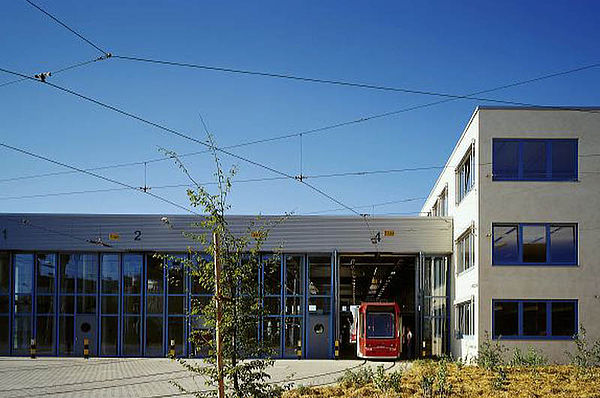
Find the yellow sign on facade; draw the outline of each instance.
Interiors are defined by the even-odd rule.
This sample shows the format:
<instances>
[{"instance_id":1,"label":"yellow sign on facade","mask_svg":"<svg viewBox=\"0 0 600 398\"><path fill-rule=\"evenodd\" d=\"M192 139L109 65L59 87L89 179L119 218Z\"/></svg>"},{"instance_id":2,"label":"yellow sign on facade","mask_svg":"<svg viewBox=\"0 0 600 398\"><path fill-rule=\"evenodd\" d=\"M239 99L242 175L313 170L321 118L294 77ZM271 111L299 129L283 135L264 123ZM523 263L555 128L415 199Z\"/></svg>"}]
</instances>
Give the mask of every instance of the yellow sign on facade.
<instances>
[{"instance_id":1,"label":"yellow sign on facade","mask_svg":"<svg viewBox=\"0 0 600 398\"><path fill-rule=\"evenodd\" d=\"M120 235L117 233L109 233L109 240L114 241L115 241L120 239Z\"/></svg>"},{"instance_id":2,"label":"yellow sign on facade","mask_svg":"<svg viewBox=\"0 0 600 398\"><path fill-rule=\"evenodd\" d=\"M395 231L393 230L384 230L384 236L386 237L390 237L395 236Z\"/></svg>"}]
</instances>

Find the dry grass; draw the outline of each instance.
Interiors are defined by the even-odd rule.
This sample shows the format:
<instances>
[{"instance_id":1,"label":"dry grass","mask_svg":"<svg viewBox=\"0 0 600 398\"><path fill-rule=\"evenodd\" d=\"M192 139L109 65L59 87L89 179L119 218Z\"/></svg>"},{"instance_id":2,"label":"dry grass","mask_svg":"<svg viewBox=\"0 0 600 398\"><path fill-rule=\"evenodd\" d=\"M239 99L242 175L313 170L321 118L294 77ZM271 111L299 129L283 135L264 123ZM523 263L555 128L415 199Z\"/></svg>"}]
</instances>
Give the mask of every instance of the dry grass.
<instances>
[{"instance_id":1,"label":"dry grass","mask_svg":"<svg viewBox=\"0 0 600 398\"><path fill-rule=\"evenodd\" d=\"M506 398L600 398L600 368L589 369L584 373L572 366L504 367L505 378L497 371L488 371L476 366L459 366L454 363L447 363L446 380L447 393L440 393L439 378L439 364L429 362L416 364L402 375L401 384L401 393L386 392L378 391L371 382L363 386L344 388L340 385L325 387L295 389L286 393L284 398L315 397L382 398L394 397L411 398L472 398L477 397ZM433 381L431 392L424 391L424 377Z\"/></svg>"}]
</instances>

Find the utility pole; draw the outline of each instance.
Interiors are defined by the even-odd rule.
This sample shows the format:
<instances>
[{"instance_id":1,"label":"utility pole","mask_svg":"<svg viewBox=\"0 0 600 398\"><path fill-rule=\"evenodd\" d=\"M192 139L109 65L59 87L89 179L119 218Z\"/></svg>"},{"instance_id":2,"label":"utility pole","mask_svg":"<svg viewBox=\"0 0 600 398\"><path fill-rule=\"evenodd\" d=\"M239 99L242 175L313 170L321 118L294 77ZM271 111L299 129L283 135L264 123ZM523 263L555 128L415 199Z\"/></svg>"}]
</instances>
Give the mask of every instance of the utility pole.
<instances>
[{"instance_id":1,"label":"utility pole","mask_svg":"<svg viewBox=\"0 0 600 398\"><path fill-rule=\"evenodd\" d=\"M222 307L221 284L221 263L219 253L219 236L217 231L213 231L214 258L215 280L215 294L216 316L216 359L218 383L218 398L225 398L225 393L223 369L223 358L222 335Z\"/></svg>"}]
</instances>

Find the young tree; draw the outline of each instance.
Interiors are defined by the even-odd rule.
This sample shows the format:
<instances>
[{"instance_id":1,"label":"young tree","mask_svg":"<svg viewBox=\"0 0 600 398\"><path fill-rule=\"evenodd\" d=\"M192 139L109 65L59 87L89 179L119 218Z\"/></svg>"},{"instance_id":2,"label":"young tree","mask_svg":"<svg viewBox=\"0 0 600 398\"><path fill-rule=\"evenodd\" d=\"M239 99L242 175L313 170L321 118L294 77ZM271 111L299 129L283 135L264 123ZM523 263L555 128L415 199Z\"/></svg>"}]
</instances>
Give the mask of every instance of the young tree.
<instances>
[{"instance_id":1,"label":"young tree","mask_svg":"<svg viewBox=\"0 0 600 398\"><path fill-rule=\"evenodd\" d=\"M274 347L258 339L258 330L263 314L263 310L259 277L261 270L261 259L260 252L272 226L283 221L285 217L272 222L265 222L259 217L246 227L246 231L232 231L224 214L231 208L227 200L232 188L232 178L235 174L235 168L226 174L215 149L213 137L208 133L216 168L215 175L217 186L216 193L210 193L201 185L197 183L175 152L163 150L177 165L190 180L195 188L186 190L191 206L203 213L192 226L192 231L182 232L194 244L188 248L190 256L187 260L163 254L157 255L170 262L175 262L186 269L192 280L193 288L212 293L212 300L208 302L193 300L189 313L191 324L190 340L197 351L203 350L207 366L193 364L183 359L179 359L180 363L189 370L203 375L211 386L225 385L227 397L274 397L281 394L283 388L267 382L270 377L266 370L274 363L271 358ZM182 391L200 396L222 394L218 389L207 393L188 390L179 383L171 382ZM266 269L278 267L279 255L278 252L262 265ZM221 288L219 294L215 294L216 286Z\"/></svg>"}]
</instances>

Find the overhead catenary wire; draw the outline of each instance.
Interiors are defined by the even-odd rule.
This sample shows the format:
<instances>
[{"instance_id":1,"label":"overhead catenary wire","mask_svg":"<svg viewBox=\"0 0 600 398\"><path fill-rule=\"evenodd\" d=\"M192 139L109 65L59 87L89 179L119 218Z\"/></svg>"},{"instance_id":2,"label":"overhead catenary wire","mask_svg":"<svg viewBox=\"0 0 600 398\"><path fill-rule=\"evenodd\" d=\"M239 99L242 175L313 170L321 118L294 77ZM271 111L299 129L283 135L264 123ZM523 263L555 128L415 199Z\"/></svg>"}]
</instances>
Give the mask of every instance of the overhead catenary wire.
<instances>
[{"instance_id":1,"label":"overhead catenary wire","mask_svg":"<svg viewBox=\"0 0 600 398\"><path fill-rule=\"evenodd\" d=\"M265 143L307 135L328 132L332 130L381 118L389 117L395 115L438 105L457 100L459 98L449 98L441 100L418 105L411 106L392 111L360 117L359 118L293 133L248 141L232 145L221 147L224 149L233 149L241 147ZM597 63L539 76L498 86L488 89L478 91L465 95L468 96L492 92L527 84L582 71L598 67L600 64ZM85 169L90 171L133 166L164 161L169 159L164 157L159 157L135 162L120 163ZM39 178L76 173L72 171L63 171L0 179L0 182L4 182L35 178ZM180 158L208 153L210 150L202 150L185 153L178 155ZM16 81L22 81L27 80L25 77Z\"/></svg>"},{"instance_id":2,"label":"overhead catenary wire","mask_svg":"<svg viewBox=\"0 0 600 398\"><path fill-rule=\"evenodd\" d=\"M50 76L55 75L67 71L82 67L96 62L110 58L105 55L94 58L90 60L83 61L63 67L54 71L50 71ZM3 87L29 80L26 78L21 78L5 82L0 84L0 88Z\"/></svg>"},{"instance_id":3,"label":"overhead catenary wire","mask_svg":"<svg viewBox=\"0 0 600 398\"><path fill-rule=\"evenodd\" d=\"M106 51L90 40L72 28L52 14L30 0L24 0L29 4L44 14L63 27L78 37L92 47L104 55L111 54Z\"/></svg>"},{"instance_id":4,"label":"overhead catenary wire","mask_svg":"<svg viewBox=\"0 0 600 398\"><path fill-rule=\"evenodd\" d=\"M362 83L338 80L325 79L293 75L233 68L200 64L187 63L130 56L116 54L114 57L118 59L171 66L200 69L231 73L285 79L305 82L326 84L366 89L424 95L429 96L441 97L449 99L464 99L482 101L508 105L529 106L539 107L541 105L516 101L482 98L472 96L478 94L466 95L462 95L423 90ZM594 64L578 68L577 71L584 70L600 66L600 62ZM552 74L555 76L564 75L566 72L559 74ZM513 87L518 83L514 83L506 86ZM529 79L536 82L542 78L538 78L538 80Z\"/></svg>"},{"instance_id":5,"label":"overhead catenary wire","mask_svg":"<svg viewBox=\"0 0 600 398\"><path fill-rule=\"evenodd\" d=\"M0 146L13 151L57 165L63 167L78 171L79 172L102 180L128 188L135 191L141 192L154 198L178 208L185 211L199 216L200 214L184 206L165 198L150 192L142 190L136 187L111 178L76 167L32 152L4 143L0 143Z\"/></svg>"},{"instance_id":6,"label":"overhead catenary wire","mask_svg":"<svg viewBox=\"0 0 600 398\"><path fill-rule=\"evenodd\" d=\"M176 130L146 119L142 117L85 95L61 86L46 81L42 82L18 72L11 71L0 67L0 71L11 74L27 78L34 81L39 82L92 103L99 106L138 121L156 128L165 132L188 140L199 144L216 151L279 175L284 176L292 180L298 181L294 176L253 160L236 154L222 148L217 147ZM361 217L361 214L355 211L350 207L321 189L314 186L304 181L299 181L307 187ZM80 168L81 172L95 174L81 169Z\"/></svg>"}]
</instances>

